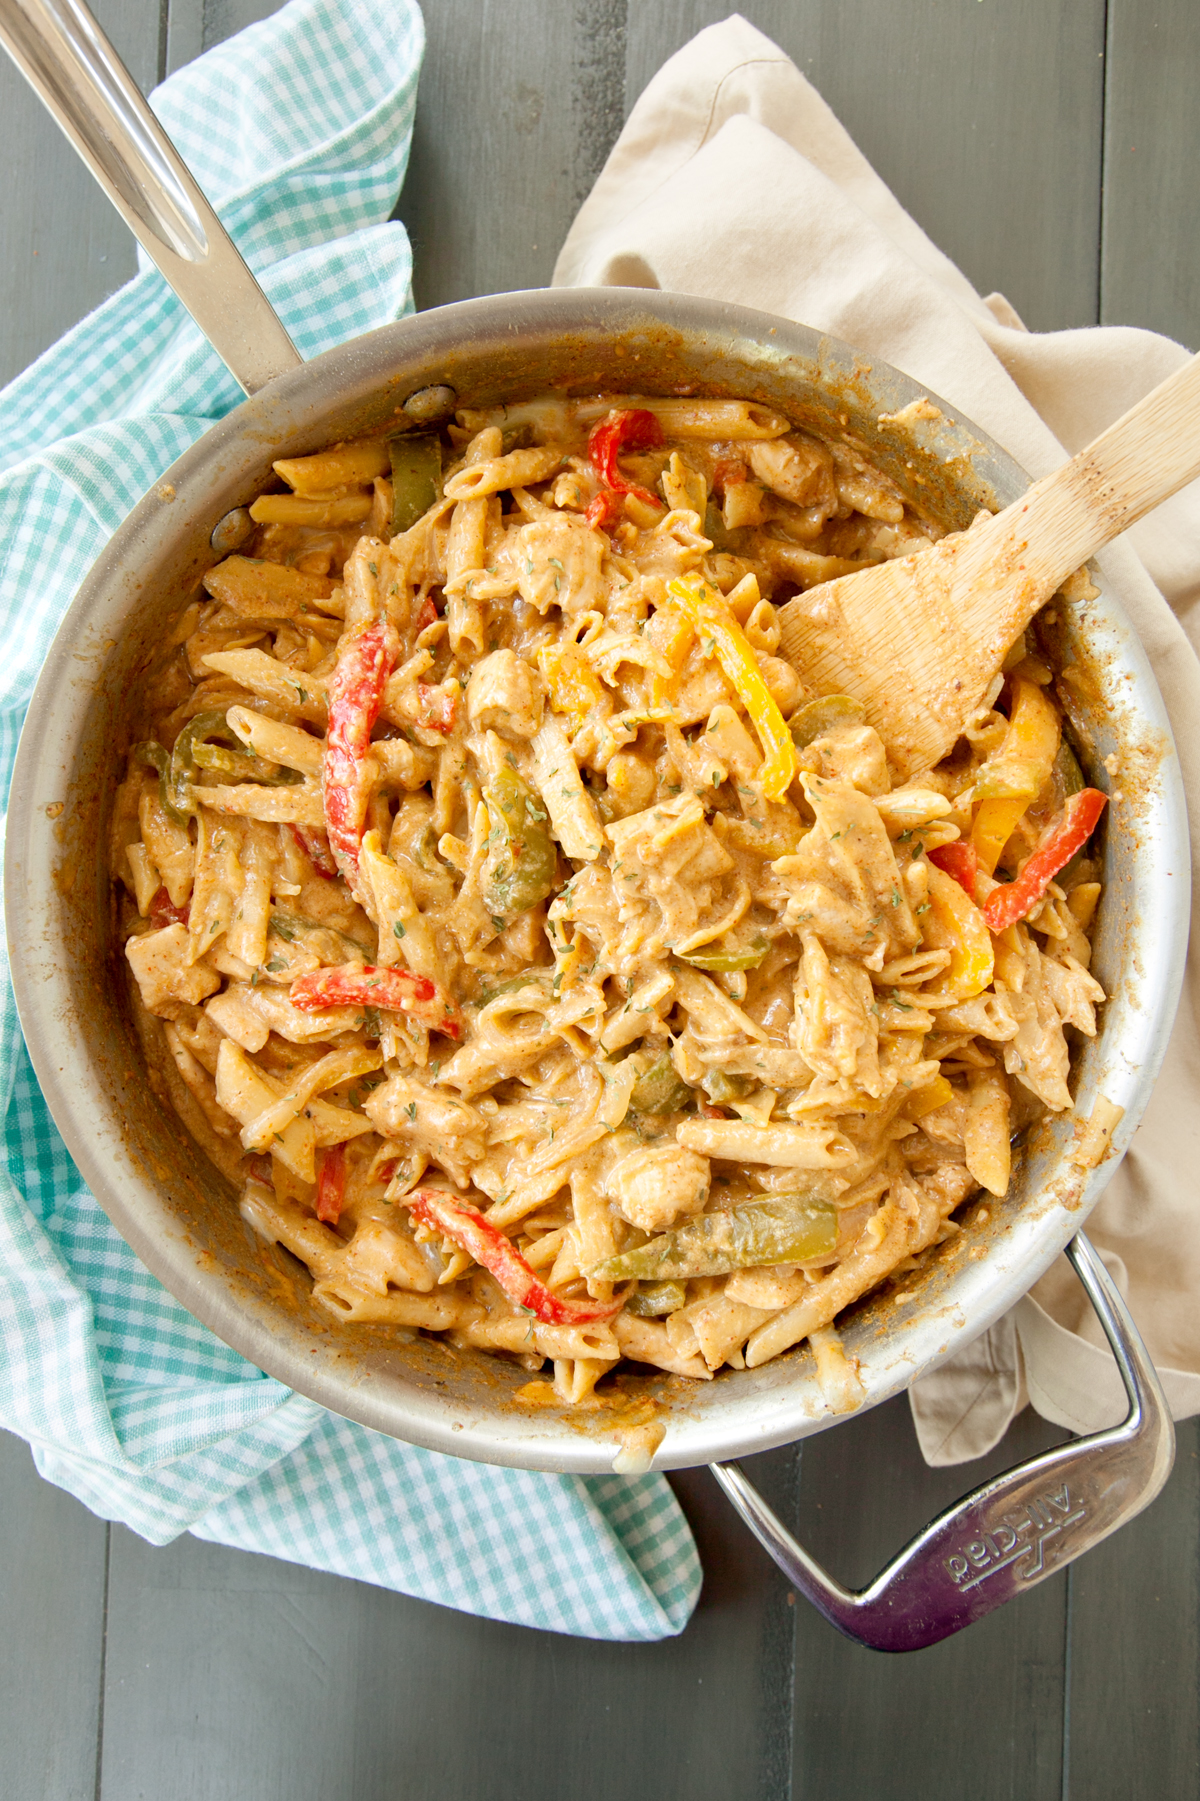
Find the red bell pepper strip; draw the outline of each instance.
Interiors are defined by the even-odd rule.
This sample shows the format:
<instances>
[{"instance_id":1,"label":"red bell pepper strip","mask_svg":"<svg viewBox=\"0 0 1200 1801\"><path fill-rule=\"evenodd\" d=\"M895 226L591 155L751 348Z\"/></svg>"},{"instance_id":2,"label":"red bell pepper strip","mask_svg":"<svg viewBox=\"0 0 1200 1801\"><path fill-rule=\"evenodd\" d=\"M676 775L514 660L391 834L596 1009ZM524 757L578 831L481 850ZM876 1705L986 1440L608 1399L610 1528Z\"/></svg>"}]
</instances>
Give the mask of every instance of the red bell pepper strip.
<instances>
[{"instance_id":1,"label":"red bell pepper strip","mask_svg":"<svg viewBox=\"0 0 1200 1801\"><path fill-rule=\"evenodd\" d=\"M436 605L431 596L427 594L414 623L414 631L418 635L436 621L439 616Z\"/></svg>"},{"instance_id":2,"label":"red bell pepper strip","mask_svg":"<svg viewBox=\"0 0 1200 1801\"><path fill-rule=\"evenodd\" d=\"M928 852L928 860L954 879L974 902L976 877L978 872L978 854L970 840L960 840L936 847Z\"/></svg>"},{"instance_id":3,"label":"red bell pepper strip","mask_svg":"<svg viewBox=\"0 0 1200 1801\"><path fill-rule=\"evenodd\" d=\"M461 1022L455 1003L433 980L398 967L382 968L358 964L323 968L295 979L290 986L291 1004L304 1012L316 1012L327 1008L353 1006L406 1013L419 1023L456 1039L461 1036Z\"/></svg>"},{"instance_id":4,"label":"red bell pepper strip","mask_svg":"<svg viewBox=\"0 0 1200 1801\"><path fill-rule=\"evenodd\" d=\"M337 1225L344 1202L347 1172L344 1144L338 1144L327 1150L322 1157L318 1174L316 1200L316 1215L318 1219L331 1225Z\"/></svg>"},{"instance_id":5,"label":"red bell pepper strip","mask_svg":"<svg viewBox=\"0 0 1200 1801\"><path fill-rule=\"evenodd\" d=\"M748 473L744 463L734 459L721 459L716 464L713 474L713 488L722 495L728 487L748 481Z\"/></svg>"},{"instance_id":6,"label":"red bell pepper strip","mask_svg":"<svg viewBox=\"0 0 1200 1801\"><path fill-rule=\"evenodd\" d=\"M1013 882L997 886L988 897L982 909L986 924L993 933L998 933L1027 916L1044 894L1049 883L1084 845L1097 825L1108 798L1098 790L1086 788L1068 798L1062 812L1047 830Z\"/></svg>"},{"instance_id":7,"label":"red bell pepper strip","mask_svg":"<svg viewBox=\"0 0 1200 1801\"><path fill-rule=\"evenodd\" d=\"M473 1207L442 1190L415 1190L403 1199L417 1224L442 1233L468 1252L476 1262L491 1273L509 1300L545 1325L577 1325L607 1319L620 1310L624 1300L578 1302L555 1294L541 1281L508 1237Z\"/></svg>"},{"instance_id":8,"label":"red bell pepper strip","mask_svg":"<svg viewBox=\"0 0 1200 1801\"><path fill-rule=\"evenodd\" d=\"M443 733L448 733L453 729L457 714L457 701L454 695L447 693L444 689L417 681L418 706L417 723L422 726Z\"/></svg>"},{"instance_id":9,"label":"red bell pepper strip","mask_svg":"<svg viewBox=\"0 0 1200 1801\"><path fill-rule=\"evenodd\" d=\"M311 862L316 873L326 879L336 879L339 872L330 850L328 839L325 833L293 824L291 830L294 840Z\"/></svg>"},{"instance_id":10,"label":"red bell pepper strip","mask_svg":"<svg viewBox=\"0 0 1200 1801\"><path fill-rule=\"evenodd\" d=\"M623 500L620 494L609 488L604 488L596 495L587 508L584 517L586 525L593 529L609 529L621 520L623 512Z\"/></svg>"},{"instance_id":11,"label":"red bell pepper strip","mask_svg":"<svg viewBox=\"0 0 1200 1801\"><path fill-rule=\"evenodd\" d=\"M661 424L653 413L645 409L613 410L592 428L588 441L588 452L591 463L607 489L616 494L632 494L661 510L662 503L654 494L625 478L618 465L618 455L623 450L648 449L662 444L664 436Z\"/></svg>"},{"instance_id":12,"label":"red bell pepper strip","mask_svg":"<svg viewBox=\"0 0 1200 1801\"><path fill-rule=\"evenodd\" d=\"M189 908L186 906L181 909L174 906L169 897L168 892L164 885L157 890L150 901L148 916L152 924L159 929L178 923L187 924L189 917Z\"/></svg>"},{"instance_id":13,"label":"red bell pepper strip","mask_svg":"<svg viewBox=\"0 0 1200 1801\"><path fill-rule=\"evenodd\" d=\"M356 900L364 900L358 884L360 848L364 830L369 785L363 771L385 686L394 662L394 634L380 621L343 643L329 686L329 720L321 771L325 819L334 860Z\"/></svg>"}]
</instances>

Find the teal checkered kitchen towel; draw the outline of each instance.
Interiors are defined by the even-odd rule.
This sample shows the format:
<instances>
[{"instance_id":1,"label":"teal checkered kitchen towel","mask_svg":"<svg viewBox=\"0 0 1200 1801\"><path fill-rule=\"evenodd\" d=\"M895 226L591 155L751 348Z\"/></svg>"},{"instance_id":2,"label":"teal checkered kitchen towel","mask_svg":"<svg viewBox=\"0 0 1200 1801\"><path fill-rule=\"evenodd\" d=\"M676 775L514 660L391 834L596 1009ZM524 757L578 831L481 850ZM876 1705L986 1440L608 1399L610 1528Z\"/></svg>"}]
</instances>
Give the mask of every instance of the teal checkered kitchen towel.
<instances>
[{"instance_id":1,"label":"teal checkered kitchen towel","mask_svg":"<svg viewBox=\"0 0 1200 1801\"><path fill-rule=\"evenodd\" d=\"M578 1479L484 1467L411 1448L332 1415L263 1375L189 1317L134 1258L84 1186L51 1122L24 1049L6 970L0 988L0 1423L29 1440L42 1475L157 1544L189 1530L201 1537L342 1573L483 1615L585 1636L648 1641L681 1631L698 1595L700 1568L687 1526L663 1477ZM158 89L153 105L237 241L306 357L411 311L411 252L402 225L387 220L406 165L424 37L413 0L294 0L278 14L207 54ZM43 656L74 591L109 535L169 463L242 398L239 389L156 273L147 268L4 391L0 497L0 776L6 794L18 732Z\"/></svg>"}]
</instances>

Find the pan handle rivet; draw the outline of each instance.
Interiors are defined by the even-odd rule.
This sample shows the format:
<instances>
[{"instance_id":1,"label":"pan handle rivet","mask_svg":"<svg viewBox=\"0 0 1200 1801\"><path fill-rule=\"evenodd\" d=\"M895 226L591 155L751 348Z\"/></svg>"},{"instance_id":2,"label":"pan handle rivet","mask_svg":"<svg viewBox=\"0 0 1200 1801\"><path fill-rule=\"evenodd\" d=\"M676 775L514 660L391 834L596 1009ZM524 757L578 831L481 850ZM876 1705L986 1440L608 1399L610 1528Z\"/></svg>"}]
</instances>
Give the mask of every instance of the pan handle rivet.
<instances>
[{"instance_id":1,"label":"pan handle rivet","mask_svg":"<svg viewBox=\"0 0 1200 1801\"><path fill-rule=\"evenodd\" d=\"M451 387L444 385L432 385L416 391L404 402L404 412L417 424L429 424L448 416L456 406L457 394Z\"/></svg>"},{"instance_id":2,"label":"pan handle rivet","mask_svg":"<svg viewBox=\"0 0 1200 1801\"><path fill-rule=\"evenodd\" d=\"M213 529L210 539L211 549L221 557L238 550L247 540L255 529L254 522L247 507L239 507L225 514Z\"/></svg>"}]
</instances>

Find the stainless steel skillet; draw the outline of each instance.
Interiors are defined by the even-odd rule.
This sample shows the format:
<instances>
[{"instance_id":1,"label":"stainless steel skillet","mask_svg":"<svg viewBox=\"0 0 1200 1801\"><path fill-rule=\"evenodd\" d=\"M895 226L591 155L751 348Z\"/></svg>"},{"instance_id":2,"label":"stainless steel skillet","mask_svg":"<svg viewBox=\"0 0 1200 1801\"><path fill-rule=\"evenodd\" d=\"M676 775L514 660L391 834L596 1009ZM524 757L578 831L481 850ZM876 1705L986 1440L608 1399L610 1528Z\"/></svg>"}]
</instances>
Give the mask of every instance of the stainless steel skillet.
<instances>
[{"instance_id":1,"label":"stainless steel skillet","mask_svg":"<svg viewBox=\"0 0 1200 1801\"><path fill-rule=\"evenodd\" d=\"M677 296L604 290L505 295L447 308L375 332L305 366L89 14L72 0L0 0L0 36L251 397L175 464L119 531L81 589L48 656L21 741L8 826L6 909L18 1005L33 1060L56 1121L100 1203L146 1264L195 1315L260 1367L335 1410L410 1442L488 1462L583 1472L610 1468L623 1417L526 1409L513 1397L524 1376L491 1358L449 1352L435 1341L327 1326L307 1305L305 1274L246 1235L223 1180L198 1157L154 1089L115 977L105 848L109 796L129 738L128 700L144 664L213 560L216 527L265 484L273 458L433 413L448 404L485 405L554 386L743 394L829 434L846 433L953 525L1023 492L1028 478L999 447L941 403L940 418L907 428L883 421L926 393L899 373L790 322ZM1164 1050L1181 978L1187 917L1188 862L1182 792L1165 715L1145 658L1116 600L1106 592L1092 604L1060 609L1058 658L1078 673L1072 709L1092 782L1110 787L1103 759L1119 757L1123 798L1109 839L1095 967L1110 996L1099 1037L1081 1049L1076 1071L1079 1117L1090 1117L1098 1094L1123 1112L1110 1152L1094 1170L1079 1157L1074 1118L1046 1121L1029 1143L1007 1200L967 1208L963 1232L895 1295L868 1298L843 1323L872 1405L966 1343L1012 1304L1066 1244L1110 1338L1132 1403L1125 1425L1008 1473L934 1523L867 1592L850 1596L817 1570L766 1512L730 1459L819 1431L831 1423L805 1349L755 1371L727 1372L707 1386L637 1378L630 1405L649 1395L667 1432L656 1468L709 1462L736 1506L796 1583L840 1628L881 1649L931 1644L1067 1562L1150 1502L1169 1472L1174 1438L1160 1388L1118 1295L1078 1229L1133 1130Z\"/></svg>"}]
</instances>

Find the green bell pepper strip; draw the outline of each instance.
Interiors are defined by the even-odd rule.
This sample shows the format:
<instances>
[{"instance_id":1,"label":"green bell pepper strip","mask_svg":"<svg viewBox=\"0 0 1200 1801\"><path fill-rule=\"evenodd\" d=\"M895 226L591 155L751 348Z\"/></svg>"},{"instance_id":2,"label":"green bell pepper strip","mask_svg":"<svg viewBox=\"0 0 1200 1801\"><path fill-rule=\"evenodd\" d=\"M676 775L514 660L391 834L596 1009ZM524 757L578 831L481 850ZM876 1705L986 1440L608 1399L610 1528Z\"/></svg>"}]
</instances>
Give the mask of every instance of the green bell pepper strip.
<instances>
[{"instance_id":1,"label":"green bell pepper strip","mask_svg":"<svg viewBox=\"0 0 1200 1801\"><path fill-rule=\"evenodd\" d=\"M737 1074L730 1075L718 1068L710 1068L702 1078L701 1087L711 1103L717 1106L724 1106L746 1097L756 1087L753 1078Z\"/></svg>"},{"instance_id":2,"label":"green bell pepper strip","mask_svg":"<svg viewBox=\"0 0 1200 1801\"><path fill-rule=\"evenodd\" d=\"M714 973L735 973L758 968L765 959L770 949L769 941L761 935L757 935L742 949L704 950L685 955L678 953L681 961L704 971Z\"/></svg>"},{"instance_id":3,"label":"green bell pepper strip","mask_svg":"<svg viewBox=\"0 0 1200 1801\"><path fill-rule=\"evenodd\" d=\"M1060 742L1055 758L1054 771L1056 782L1061 783L1064 800L1076 793L1081 792L1086 784L1079 762L1069 743L1063 738Z\"/></svg>"},{"instance_id":4,"label":"green bell pepper strip","mask_svg":"<svg viewBox=\"0 0 1200 1801\"><path fill-rule=\"evenodd\" d=\"M193 762L199 770L214 771L238 781L268 786L290 786L300 784L303 780L302 772L268 763L256 756L228 750L220 746L207 743L194 743L192 751Z\"/></svg>"},{"instance_id":5,"label":"green bell pepper strip","mask_svg":"<svg viewBox=\"0 0 1200 1801\"><path fill-rule=\"evenodd\" d=\"M533 985L540 986L552 982L554 973L552 966L539 966L506 980L491 988L481 989L476 998L480 1007L486 1006L498 998Z\"/></svg>"},{"instance_id":6,"label":"green bell pepper strip","mask_svg":"<svg viewBox=\"0 0 1200 1801\"><path fill-rule=\"evenodd\" d=\"M625 1306L627 1312L643 1318L660 1318L677 1311L686 1304L686 1289L683 1283L678 1281L668 1281L648 1284L627 1296Z\"/></svg>"},{"instance_id":7,"label":"green bell pepper strip","mask_svg":"<svg viewBox=\"0 0 1200 1801\"><path fill-rule=\"evenodd\" d=\"M484 790L490 821L489 846L483 873L483 904L493 919L507 923L556 891L557 851L549 831L546 809L515 770L503 764Z\"/></svg>"},{"instance_id":8,"label":"green bell pepper strip","mask_svg":"<svg viewBox=\"0 0 1200 1801\"><path fill-rule=\"evenodd\" d=\"M269 913L269 930L290 945L303 933L320 933L340 942L345 949L342 961L369 961L373 953L372 948L335 927L274 907ZM331 947L326 943L316 953L329 952ZM322 962L333 962L332 955L322 955Z\"/></svg>"},{"instance_id":9,"label":"green bell pepper strip","mask_svg":"<svg viewBox=\"0 0 1200 1801\"><path fill-rule=\"evenodd\" d=\"M229 774L237 773L238 767L234 759L242 754L205 744L209 737L220 734L239 742L226 720L226 708L200 712L187 722L176 738L166 776L166 784L170 804L180 816L197 812L192 789L199 768L203 767ZM207 754L203 765L199 761L196 752L204 744Z\"/></svg>"},{"instance_id":10,"label":"green bell pepper strip","mask_svg":"<svg viewBox=\"0 0 1200 1801\"><path fill-rule=\"evenodd\" d=\"M441 485L442 449L440 438L435 433L406 435L391 439L388 446L391 464L393 488L392 534L397 535L410 529L437 501Z\"/></svg>"},{"instance_id":11,"label":"green bell pepper strip","mask_svg":"<svg viewBox=\"0 0 1200 1801\"><path fill-rule=\"evenodd\" d=\"M185 823L188 815L197 811L191 790L199 773L203 771L233 779L271 786L294 785L303 779L300 772L279 768L245 752L207 741L214 736L223 736L238 745L242 742L227 721L225 709L215 709L195 715L180 731L162 777L167 808L172 818Z\"/></svg>"},{"instance_id":12,"label":"green bell pepper strip","mask_svg":"<svg viewBox=\"0 0 1200 1801\"><path fill-rule=\"evenodd\" d=\"M865 709L860 702L844 695L832 695L815 699L801 708L787 724L794 744L798 750L804 749L818 738L837 728L864 724L866 716Z\"/></svg>"},{"instance_id":13,"label":"green bell pepper strip","mask_svg":"<svg viewBox=\"0 0 1200 1801\"><path fill-rule=\"evenodd\" d=\"M169 756L162 744L157 741L143 741L134 745L131 753L135 760L155 768L161 777L165 774L169 761Z\"/></svg>"},{"instance_id":14,"label":"green bell pepper strip","mask_svg":"<svg viewBox=\"0 0 1200 1801\"><path fill-rule=\"evenodd\" d=\"M714 550L718 552L732 552L736 546L729 530L725 525L721 510L710 499L705 510L703 529L704 535L712 542Z\"/></svg>"},{"instance_id":15,"label":"green bell pepper strip","mask_svg":"<svg viewBox=\"0 0 1200 1801\"><path fill-rule=\"evenodd\" d=\"M630 1107L636 1112L659 1115L681 1111L692 1099L692 1091L680 1076L668 1054L664 1053L640 1075L631 1092Z\"/></svg>"},{"instance_id":16,"label":"green bell pepper strip","mask_svg":"<svg viewBox=\"0 0 1200 1801\"><path fill-rule=\"evenodd\" d=\"M1074 752L1065 737L1061 740L1055 759L1053 775L1055 790L1061 792L1063 804L1085 788L1086 784L1082 769ZM1067 886L1071 884L1084 858L1082 849L1074 855L1055 878L1061 885Z\"/></svg>"},{"instance_id":17,"label":"green bell pepper strip","mask_svg":"<svg viewBox=\"0 0 1200 1801\"><path fill-rule=\"evenodd\" d=\"M516 449L530 447L535 439L531 421L521 421L502 428L501 455L507 455Z\"/></svg>"},{"instance_id":18,"label":"green bell pepper strip","mask_svg":"<svg viewBox=\"0 0 1200 1801\"><path fill-rule=\"evenodd\" d=\"M132 754L137 761L153 767L158 772L160 801L169 818L178 826L186 828L188 824L188 814L176 808L172 801L168 784L170 765L170 755L159 741L142 741L134 746Z\"/></svg>"},{"instance_id":19,"label":"green bell pepper strip","mask_svg":"<svg viewBox=\"0 0 1200 1801\"><path fill-rule=\"evenodd\" d=\"M782 1195L700 1216L642 1246L605 1261L587 1274L597 1279L616 1282L633 1278L658 1282L721 1275L740 1268L799 1263L833 1254L837 1238L837 1208L831 1204L795 1195Z\"/></svg>"}]
</instances>

